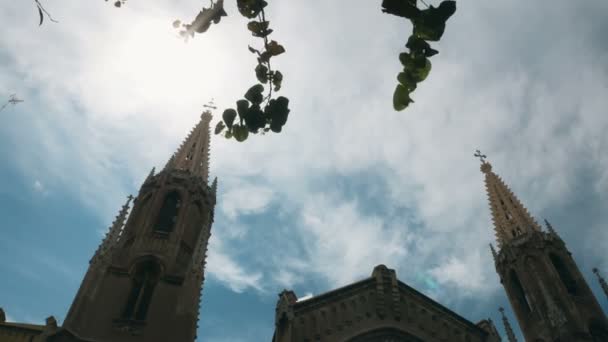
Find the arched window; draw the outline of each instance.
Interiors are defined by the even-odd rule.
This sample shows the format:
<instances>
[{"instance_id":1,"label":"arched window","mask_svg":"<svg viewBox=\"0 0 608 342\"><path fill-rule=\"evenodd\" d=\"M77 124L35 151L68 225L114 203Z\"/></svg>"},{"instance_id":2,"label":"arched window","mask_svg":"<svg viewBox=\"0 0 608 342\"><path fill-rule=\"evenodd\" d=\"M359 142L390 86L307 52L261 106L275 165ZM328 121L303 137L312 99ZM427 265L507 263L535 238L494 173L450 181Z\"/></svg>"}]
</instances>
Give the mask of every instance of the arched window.
<instances>
[{"instance_id":1,"label":"arched window","mask_svg":"<svg viewBox=\"0 0 608 342\"><path fill-rule=\"evenodd\" d=\"M177 218L181 204L181 199L179 195L175 190L166 195L160 210L154 229L156 231L167 233L171 232L177 220Z\"/></svg>"},{"instance_id":2,"label":"arched window","mask_svg":"<svg viewBox=\"0 0 608 342\"><path fill-rule=\"evenodd\" d=\"M569 294L576 295L578 288L576 281L574 277L570 272L563 261L558 255L551 253L549 256L551 261L559 276L562 282L566 288Z\"/></svg>"},{"instance_id":3,"label":"arched window","mask_svg":"<svg viewBox=\"0 0 608 342\"><path fill-rule=\"evenodd\" d=\"M530 312L532 307L528 297L527 296L515 271L511 268L509 279L510 277L511 288L516 299L519 303L521 307L526 311L524 312Z\"/></svg>"},{"instance_id":4,"label":"arched window","mask_svg":"<svg viewBox=\"0 0 608 342\"><path fill-rule=\"evenodd\" d=\"M137 265L132 278L132 283L131 290L127 299L127 302L123 311L122 318L126 319L141 320L145 320L155 286L158 281L160 273L160 267L158 263L152 260L147 260Z\"/></svg>"}]
</instances>

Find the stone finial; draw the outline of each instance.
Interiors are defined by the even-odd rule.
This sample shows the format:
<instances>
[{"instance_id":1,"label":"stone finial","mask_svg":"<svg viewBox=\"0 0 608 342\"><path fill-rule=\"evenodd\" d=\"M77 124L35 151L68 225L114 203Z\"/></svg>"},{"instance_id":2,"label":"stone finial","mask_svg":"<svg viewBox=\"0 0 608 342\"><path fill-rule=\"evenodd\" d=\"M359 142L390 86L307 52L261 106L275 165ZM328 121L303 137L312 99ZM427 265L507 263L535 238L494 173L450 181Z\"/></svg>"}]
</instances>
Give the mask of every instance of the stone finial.
<instances>
[{"instance_id":1,"label":"stone finial","mask_svg":"<svg viewBox=\"0 0 608 342\"><path fill-rule=\"evenodd\" d=\"M517 340L509 322L505 314L504 313L504 309L501 307L498 309L502 316L502 320L504 325L507 336L508 341L511 342L517 342Z\"/></svg>"},{"instance_id":2,"label":"stone finial","mask_svg":"<svg viewBox=\"0 0 608 342\"><path fill-rule=\"evenodd\" d=\"M57 329L57 322L54 316L50 316L46 318L46 328L49 329L53 329L51 330Z\"/></svg>"},{"instance_id":3,"label":"stone finial","mask_svg":"<svg viewBox=\"0 0 608 342\"><path fill-rule=\"evenodd\" d=\"M546 227L549 232L550 233L557 236L557 234L556 232L549 221L546 219L544 219L544 222Z\"/></svg>"},{"instance_id":4,"label":"stone finial","mask_svg":"<svg viewBox=\"0 0 608 342\"><path fill-rule=\"evenodd\" d=\"M293 291L284 289L281 293L278 294L278 299L275 312L275 325L279 326L284 318L291 321L294 317L293 305L297 302L298 299L296 295Z\"/></svg>"},{"instance_id":5,"label":"stone finial","mask_svg":"<svg viewBox=\"0 0 608 342\"><path fill-rule=\"evenodd\" d=\"M499 249L506 243L522 235L535 231L541 231L541 228L528 211L500 177L491 171L491 167L489 163L485 162L482 166L482 170L485 174L485 183L493 221L495 233Z\"/></svg>"},{"instance_id":6,"label":"stone finial","mask_svg":"<svg viewBox=\"0 0 608 342\"><path fill-rule=\"evenodd\" d=\"M146 182L150 180L155 174L155 167L153 167L146 178L145 182L146 180Z\"/></svg>"},{"instance_id":7,"label":"stone finial","mask_svg":"<svg viewBox=\"0 0 608 342\"><path fill-rule=\"evenodd\" d=\"M102 259L102 257L108 253L117 243L120 235L123 228L129 212L130 204L134 197L132 195L128 195L126 203L123 205L109 229L108 232L95 253L92 259L91 258L91 263L94 263Z\"/></svg>"},{"instance_id":8,"label":"stone finial","mask_svg":"<svg viewBox=\"0 0 608 342\"><path fill-rule=\"evenodd\" d=\"M217 177L215 177L212 183L211 187L211 191L214 199L216 198L217 192L217 185L218 187Z\"/></svg>"},{"instance_id":9,"label":"stone finial","mask_svg":"<svg viewBox=\"0 0 608 342\"><path fill-rule=\"evenodd\" d=\"M280 293L278 294L279 300L285 298L286 301L291 305L295 304L297 302L298 298L294 291L285 289Z\"/></svg>"},{"instance_id":10,"label":"stone finial","mask_svg":"<svg viewBox=\"0 0 608 342\"><path fill-rule=\"evenodd\" d=\"M487 341L490 342L501 342L500 335L494 324L494 323L491 318L487 318L487 319L482 320L476 324L479 327L488 333L488 337Z\"/></svg>"},{"instance_id":11,"label":"stone finial","mask_svg":"<svg viewBox=\"0 0 608 342\"><path fill-rule=\"evenodd\" d=\"M604 278L600 275L599 271L597 268L593 268L593 273L596 274L597 277L601 287L606 296L608 297L608 285Z\"/></svg>"},{"instance_id":12,"label":"stone finial","mask_svg":"<svg viewBox=\"0 0 608 342\"><path fill-rule=\"evenodd\" d=\"M2 323L6 321L6 315L3 309L4 308L0 308L0 323Z\"/></svg>"}]
</instances>

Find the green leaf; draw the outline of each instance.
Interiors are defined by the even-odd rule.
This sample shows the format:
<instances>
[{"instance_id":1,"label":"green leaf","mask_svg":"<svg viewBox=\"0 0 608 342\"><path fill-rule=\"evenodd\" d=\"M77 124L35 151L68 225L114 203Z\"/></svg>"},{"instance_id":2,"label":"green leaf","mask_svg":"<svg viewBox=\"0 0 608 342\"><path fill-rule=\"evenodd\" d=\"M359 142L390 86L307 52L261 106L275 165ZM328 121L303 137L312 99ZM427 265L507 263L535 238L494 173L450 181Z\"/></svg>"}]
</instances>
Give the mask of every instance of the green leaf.
<instances>
[{"instance_id":1,"label":"green leaf","mask_svg":"<svg viewBox=\"0 0 608 342\"><path fill-rule=\"evenodd\" d=\"M263 38L267 36L271 33L273 32L273 30L268 28L269 24L269 21L262 21L264 22L256 21L250 21L247 26L249 30L250 31L251 31L253 36Z\"/></svg>"},{"instance_id":2,"label":"green leaf","mask_svg":"<svg viewBox=\"0 0 608 342\"><path fill-rule=\"evenodd\" d=\"M431 63L429 59L423 57L422 63L418 63L418 61L416 61L415 67L404 71L409 73L413 79L417 82L420 82L427 78L428 75L431 69Z\"/></svg>"},{"instance_id":3,"label":"green leaf","mask_svg":"<svg viewBox=\"0 0 608 342\"><path fill-rule=\"evenodd\" d=\"M410 68L414 66L414 58L408 53L404 52L399 55L399 59L402 65L406 68Z\"/></svg>"},{"instance_id":4,"label":"green leaf","mask_svg":"<svg viewBox=\"0 0 608 342\"><path fill-rule=\"evenodd\" d=\"M431 48L430 44L421 38L411 34L405 47L409 48L412 54L417 56L421 56L430 57L438 53L438 51Z\"/></svg>"},{"instance_id":5,"label":"green leaf","mask_svg":"<svg viewBox=\"0 0 608 342\"><path fill-rule=\"evenodd\" d=\"M233 137L233 133L231 129L224 131L224 137L227 139L229 139Z\"/></svg>"},{"instance_id":6,"label":"green leaf","mask_svg":"<svg viewBox=\"0 0 608 342\"><path fill-rule=\"evenodd\" d=\"M265 121L264 114L260 109L259 105L253 105L249 110L247 114L246 121L247 127L251 133L257 133L259 129L264 127L266 123Z\"/></svg>"},{"instance_id":7,"label":"green leaf","mask_svg":"<svg viewBox=\"0 0 608 342\"><path fill-rule=\"evenodd\" d=\"M237 0L237 6L240 13L244 16L251 19L255 18L267 4L267 2L263 0Z\"/></svg>"},{"instance_id":8,"label":"green leaf","mask_svg":"<svg viewBox=\"0 0 608 342\"><path fill-rule=\"evenodd\" d=\"M387 13L410 19L417 17L421 11L416 7L416 0L383 0L382 5L382 12Z\"/></svg>"},{"instance_id":9,"label":"green leaf","mask_svg":"<svg viewBox=\"0 0 608 342\"><path fill-rule=\"evenodd\" d=\"M178 28L181 26L181 21L179 20L175 20L172 24L173 27L177 29Z\"/></svg>"},{"instance_id":10,"label":"green leaf","mask_svg":"<svg viewBox=\"0 0 608 342\"><path fill-rule=\"evenodd\" d=\"M220 133L225 127L224 123L223 121L219 121L216 125L215 129L215 133L216 135Z\"/></svg>"},{"instance_id":11,"label":"green leaf","mask_svg":"<svg viewBox=\"0 0 608 342\"><path fill-rule=\"evenodd\" d=\"M232 126L235 119L237 115L237 113L234 109L230 108L224 111L222 116L223 120L228 128L230 129Z\"/></svg>"},{"instance_id":12,"label":"green leaf","mask_svg":"<svg viewBox=\"0 0 608 342\"><path fill-rule=\"evenodd\" d=\"M237 141L242 142L247 139L249 132L247 127L236 124L236 125L233 126L233 135Z\"/></svg>"},{"instance_id":13,"label":"green leaf","mask_svg":"<svg viewBox=\"0 0 608 342\"><path fill-rule=\"evenodd\" d=\"M446 22L450 16L454 14L456 10L456 2L451 0L447 0L442 2L438 8L431 6L427 9L421 11L420 15L412 20L414 25L414 35L425 40L432 41L438 41L444 33Z\"/></svg>"},{"instance_id":14,"label":"green leaf","mask_svg":"<svg viewBox=\"0 0 608 342\"><path fill-rule=\"evenodd\" d=\"M412 78L410 74L405 72L398 73L397 80L411 92L415 90L417 86L417 82Z\"/></svg>"},{"instance_id":15,"label":"green leaf","mask_svg":"<svg viewBox=\"0 0 608 342\"><path fill-rule=\"evenodd\" d=\"M261 64L258 64L255 69L256 76L259 82L266 84L268 81L268 69L265 65Z\"/></svg>"},{"instance_id":16,"label":"green leaf","mask_svg":"<svg viewBox=\"0 0 608 342\"><path fill-rule=\"evenodd\" d=\"M277 132L277 127L279 133L281 128L286 122L290 111L288 108L289 100L282 96L281 96L276 99L271 99L268 105L265 109L265 115L271 122L270 126L273 131Z\"/></svg>"},{"instance_id":17,"label":"green leaf","mask_svg":"<svg viewBox=\"0 0 608 342\"><path fill-rule=\"evenodd\" d=\"M267 45L266 50L271 56L277 56L285 52L285 48L281 45L276 42L276 41L273 40Z\"/></svg>"},{"instance_id":18,"label":"green leaf","mask_svg":"<svg viewBox=\"0 0 608 342\"><path fill-rule=\"evenodd\" d=\"M254 104L260 104L263 100L263 96L262 92L264 91L264 87L260 84L256 84L249 89L244 96L245 98Z\"/></svg>"},{"instance_id":19,"label":"green leaf","mask_svg":"<svg viewBox=\"0 0 608 342\"><path fill-rule=\"evenodd\" d=\"M247 113L249 109L249 101L245 100L246 99L242 99L236 102L238 114L241 120L241 121L245 119L247 115Z\"/></svg>"},{"instance_id":20,"label":"green leaf","mask_svg":"<svg viewBox=\"0 0 608 342\"><path fill-rule=\"evenodd\" d=\"M393 100L393 104L394 108L396 111L400 111L406 108L413 101L410 97L410 93L408 89L402 85L400 83L396 88L394 93Z\"/></svg>"},{"instance_id":21,"label":"green leaf","mask_svg":"<svg viewBox=\"0 0 608 342\"><path fill-rule=\"evenodd\" d=\"M281 72L279 71L275 71L272 78L272 83L274 86L274 90L276 91L280 90L282 84L283 76Z\"/></svg>"}]
</instances>

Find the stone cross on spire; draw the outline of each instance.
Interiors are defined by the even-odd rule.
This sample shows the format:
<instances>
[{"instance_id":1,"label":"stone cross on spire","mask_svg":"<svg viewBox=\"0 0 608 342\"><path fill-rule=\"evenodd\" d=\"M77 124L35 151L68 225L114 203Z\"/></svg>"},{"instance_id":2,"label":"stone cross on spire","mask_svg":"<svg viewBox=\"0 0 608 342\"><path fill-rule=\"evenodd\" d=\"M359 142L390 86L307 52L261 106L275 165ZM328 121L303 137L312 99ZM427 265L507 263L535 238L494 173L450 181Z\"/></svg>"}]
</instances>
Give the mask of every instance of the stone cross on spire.
<instances>
[{"instance_id":1,"label":"stone cross on spire","mask_svg":"<svg viewBox=\"0 0 608 342\"><path fill-rule=\"evenodd\" d=\"M200 122L194 127L178 149L173 155L167 163L164 170L181 170L190 171L191 174L202 178L206 182L208 181L209 167L210 124L212 117L210 110L206 110L202 113Z\"/></svg>"},{"instance_id":2,"label":"stone cross on spire","mask_svg":"<svg viewBox=\"0 0 608 342\"><path fill-rule=\"evenodd\" d=\"M606 296L608 297L608 285L604 278L600 275L599 271L597 268L593 268L593 272L598 278L598 282L599 280L602 289Z\"/></svg>"},{"instance_id":3,"label":"stone cross on spire","mask_svg":"<svg viewBox=\"0 0 608 342\"><path fill-rule=\"evenodd\" d=\"M481 170L485 175L485 183L489 201L498 247L501 248L504 244L517 237L531 231L541 231L541 228L527 210L500 177L493 172L491 164L485 160L486 156L482 154L477 150L474 156L479 157L482 161Z\"/></svg>"},{"instance_id":4,"label":"stone cross on spire","mask_svg":"<svg viewBox=\"0 0 608 342\"><path fill-rule=\"evenodd\" d=\"M479 158L482 164L485 163L485 158L486 160L487 156L483 154L481 154L480 150L476 150L475 154L474 155L474 156Z\"/></svg>"},{"instance_id":5,"label":"stone cross on spire","mask_svg":"<svg viewBox=\"0 0 608 342\"><path fill-rule=\"evenodd\" d=\"M517 342L517 340L509 322L505 314L504 313L504 309L501 307L498 309L502 316L502 320L504 325L507 336L508 341L511 342Z\"/></svg>"}]
</instances>

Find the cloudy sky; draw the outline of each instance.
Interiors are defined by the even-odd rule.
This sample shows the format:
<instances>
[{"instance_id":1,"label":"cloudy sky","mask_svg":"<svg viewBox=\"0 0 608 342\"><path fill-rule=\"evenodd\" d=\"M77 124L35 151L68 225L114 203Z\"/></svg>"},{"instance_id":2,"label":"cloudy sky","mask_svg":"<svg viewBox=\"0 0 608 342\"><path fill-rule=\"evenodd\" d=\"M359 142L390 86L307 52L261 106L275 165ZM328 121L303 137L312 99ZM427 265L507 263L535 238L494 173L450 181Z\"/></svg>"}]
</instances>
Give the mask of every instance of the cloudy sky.
<instances>
[{"instance_id":1,"label":"cloudy sky","mask_svg":"<svg viewBox=\"0 0 608 342\"><path fill-rule=\"evenodd\" d=\"M219 195L203 294L199 341L270 341L277 295L284 288L294 289L299 296L315 295L370 275L374 266L381 263L397 270L397 277L474 322L489 317L499 323L498 306L508 306L487 246L494 239L479 163L471 156L477 147L489 156L495 171L501 175L537 219L548 218L566 240L576 260L605 309L608 305L590 270L596 266L607 276L608 168L608 40L608 2L601 0L571 1L460 1L432 60L433 70L412 96L416 102L403 112L392 111L392 93L401 67L398 58L411 31L410 22L380 12L380 1L273 0L266 11L276 38L288 51L272 63L286 75L281 93L290 99L291 114L282 134L250 137L244 144L212 137L211 174L219 178ZM204 104L212 98L221 109L233 105L254 82L255 60L246 47L260 43L249 34L233 0L226 1L228 16L217 26L185 44L170 25L174 19L190 19L205 2L178 0L129 0L120 10L105 1L44 0L45 7L60 23L45 22L40 28L33 1L5 1L0 4L0 101L15 93L26 101L0 111L0 215L3 219L0 233L0 305L12 320L40 323L50 314L62 321L102 235L129 193L134 194L152 166L162 166L200 116Z\"/></svg>"}]
</instances>

